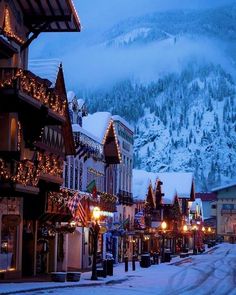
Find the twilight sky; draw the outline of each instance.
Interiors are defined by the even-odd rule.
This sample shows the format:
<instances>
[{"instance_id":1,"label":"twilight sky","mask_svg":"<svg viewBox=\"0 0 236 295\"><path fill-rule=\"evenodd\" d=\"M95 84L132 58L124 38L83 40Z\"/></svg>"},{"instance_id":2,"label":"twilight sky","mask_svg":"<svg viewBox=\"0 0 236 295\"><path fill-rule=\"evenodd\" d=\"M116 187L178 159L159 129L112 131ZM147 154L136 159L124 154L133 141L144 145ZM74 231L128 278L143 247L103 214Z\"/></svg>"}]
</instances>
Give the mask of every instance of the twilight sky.
<instances>
[{"instance_id":1,"label":"twilight sky","mask_svg":"<svg viewBox=\"0 0 236 295\"><path fill-rule=\"evenodd\" d=\"M74 0L82 25L82 33L42 33L32 44L30 50L30 59L47 58L58 59L63 62L67 88L68 90L83 87L87 88L100 86L105 82L127 77L143 69L141 74L146 77L146 73L152 73L153 59L160 68L169 67L169 64L163 64L163 59L168 60L175 71L178 67L177 60L182 59L181 55L183 51L188 51L189 47L191 51L196 52L200 50L198 43L190 44L183 39L174 52L164 49L167 57L154 54L155 52L163 50L162 45L157 45L145 48L145 52L136 48L134 52L123 50L105 49L98 45L104 33L119 22L130 17L135 17L158 11L163 11L173 9L202 9L214 7L224 4L235 2L231 0L135 0ZM204 47L203 51L210 56L214 52L218 59L220 54L215 47L204 40ZM151 78L148 75L147 79Z\"/></svg>"}]
</instances>

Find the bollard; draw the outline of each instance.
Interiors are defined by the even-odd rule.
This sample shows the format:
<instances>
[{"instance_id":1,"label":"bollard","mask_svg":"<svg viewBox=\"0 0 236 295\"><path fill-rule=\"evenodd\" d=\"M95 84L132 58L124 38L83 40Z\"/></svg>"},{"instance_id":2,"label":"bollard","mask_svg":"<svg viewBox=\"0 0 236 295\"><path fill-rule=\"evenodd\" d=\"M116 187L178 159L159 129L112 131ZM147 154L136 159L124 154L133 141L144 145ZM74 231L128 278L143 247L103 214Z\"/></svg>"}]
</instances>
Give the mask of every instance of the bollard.
<instances>
[{"instance_id":1,"label":"bollard","mask_svg":"<svg viewBox=\"0 0 236 295\"><path fill-rule=\"evenodd\" d=\"M124 258L125 262L125 272L128 272L128 257L127 256Z\"/></svg>"},{"instance_id":2,"label":"bollard","mask_svg":"<svg viewBox=\"0 0 236 295\"><path fill-rule=\"evenodd\" d=\"M132 258L132 270L135 271L135 263L136 257L134 255Z\"/></svg>"}]
</instances>

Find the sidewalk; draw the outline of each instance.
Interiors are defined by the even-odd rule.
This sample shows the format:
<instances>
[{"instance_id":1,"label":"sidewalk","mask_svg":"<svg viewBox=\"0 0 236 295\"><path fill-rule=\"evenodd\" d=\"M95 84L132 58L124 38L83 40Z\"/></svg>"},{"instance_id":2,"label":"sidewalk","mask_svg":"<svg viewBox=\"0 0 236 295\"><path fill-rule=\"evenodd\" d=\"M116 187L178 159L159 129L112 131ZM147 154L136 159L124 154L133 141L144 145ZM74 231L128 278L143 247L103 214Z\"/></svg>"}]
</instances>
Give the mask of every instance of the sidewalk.
<instances>
[{"instance_id":1,"label":"sidewalk","mask_svg":"<svg viewBox=\"0 0 236 295\"><path fill-rule=\"evenodd\" d=\"M114 266L114 276L108 276L105 278L101 278L99 277L97 281L90 281L91 276L91 272L86 272L81 274L81 278L79 282L66 282L62 283L50 282L32 282L4 283L0 283L0 295L21 294L31 292L62 288L81 287L87 287L111 284L118 284L128 280L133 276L138 273L140 275L149 268L140 268L139 263L140 262L136 262L136 271L132 271L132 265L129 261L129 271L125 273L125 267L123 262ZM190 259L194 257L191 255L187 258L182 258L178 257L172 258L171 262L157 265L151 267L155 271L155 267L159 267L171 265L173 266L179 264L186 263L190 262ZM215 247L206 250L205 254L212 251Z\"/></svg>"}]
</instances>

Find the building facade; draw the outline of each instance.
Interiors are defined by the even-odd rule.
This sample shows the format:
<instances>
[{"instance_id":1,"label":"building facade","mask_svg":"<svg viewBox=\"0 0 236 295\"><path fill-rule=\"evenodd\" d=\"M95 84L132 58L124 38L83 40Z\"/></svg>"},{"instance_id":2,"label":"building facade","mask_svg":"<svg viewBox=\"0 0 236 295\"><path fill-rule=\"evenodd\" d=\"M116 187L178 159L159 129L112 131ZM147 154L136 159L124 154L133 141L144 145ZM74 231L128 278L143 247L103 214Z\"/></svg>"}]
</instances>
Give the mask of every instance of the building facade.
<instances>
[{"instance_id":1,"label":"building facade","mask_svg":"<svg viewBox=\"0 0 236 295\"><path fill-rule=\"evenodd\" d=\"M217 221L217 235L224 237L224 240L230 242L235 242L236 238L236 184L231 184L226 186L213 189L213 192L216 193L217 197L216 211Z\"/></svg>"},{"instance_id":2,"label":"building facade","mask_svg":"<svg viewBox=\"0 0 236 295\"><path fill-rule=\"evenodd\" d=\"M0 109L0 196L0 279L19 277L23 275L35 275L39 272L46 272L57 268L57 259L55 236L49 241L39 235L45 235L45 225L52 210L50 194L58 191L63 181L62 176L64 154L73 153L73 138L69 128L68 113L62 69L54 86L50 81L28 70L28 49L30 44L41 32L80 31L80 22L71 1L58 1L49 7L46 1L6 1L0 1L0 94L1 98ZM59 17L55 16L54 10L59 11L58 6L61 6L64 13L59 12ZM68 218L68 212L64 213Z\"/></svg>"}]
</instances>

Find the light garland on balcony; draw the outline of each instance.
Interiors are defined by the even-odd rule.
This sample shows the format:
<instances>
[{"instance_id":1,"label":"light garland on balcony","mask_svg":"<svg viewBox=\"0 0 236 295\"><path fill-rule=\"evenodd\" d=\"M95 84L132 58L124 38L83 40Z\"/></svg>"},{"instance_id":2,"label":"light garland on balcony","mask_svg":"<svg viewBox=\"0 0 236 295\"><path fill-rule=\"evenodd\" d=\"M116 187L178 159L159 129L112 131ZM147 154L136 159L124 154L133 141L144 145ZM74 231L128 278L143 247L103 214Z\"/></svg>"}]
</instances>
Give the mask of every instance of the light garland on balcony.
<instances>
[{"instance_id":1,"label":"light garland on balcony","mask_svg":"<svg viewBox=\"0 0 236 295\"><path fill-rule=\"evenodd\" d=\"M1 82L0 86L1 88L8 87L13 87L16 80L19 79L20 89L27 94L47 106L55 112L60 114L61 116L65 116L66 106L66 100L62 102L57 94L42 83L39 82L34 78L27 76L25 73L22 69L18 69L16 73L12 75L12 77L2 82Z\"/></svg>"},{"instance_id":2,"label":"light garland on balcony","mask_svg":"<svg viewBox=\"0 0 236 295\"><path fill-rule=\"evenodd\" d=\"M93 168L89 168L88 171L99 177L104 176L104 173L100 172Z\"/></svg>"},{"instance_id":3,"label":"light garland on balcony","mask_svg":"<svg viewBox=\"0 0 236 295\"><path fill-rule=\"evenodd\" d=\"M4 160L2 159L0 159L0 175L1 179L6 179L6 180L10 178L10 174L6 166L6 164Z\"/></svg>"},{"instance_id":4,"label":"light garland on balcony","mask_svg":"<svg viewBox=\"0 0 236 295\"><path fill-rule=\"evenodd\" d=\"M63 161L58 158L54 156L45 155L41 153L37 153L37 163L28 160L24 160L19 162L15 160L16 166L16 170L15 174L11 174L4 160L0 158L0 175L1 179L8 181L8 180L21 184L25 186L37 186L40 178L43 174L49 175L62 178L63 168Z\"/></svg>"},{"instance_id":5,"label":"light garland on balcony","mask_svg":"<svg viewBox=\"0 0 236 295\"><path fill-rule=\"evenodd\" d=\"M17 42L21 44L23 44L25 41L20 37L15 34L12 29L11 22L10 13L8 8L6 6L5 10L4 23L3 31L6 36L7 37L11 39L13 39Z\"/></svg>"},{"instance_id":6,"label":"light garland on balcony","mask_svg":"<svg viewBox=\"0 0 236 295\"><path fill-rule=\"evenodd\" d=\"M100 197L100 201L107 203L109 203L116 204L117 200L117 197L111 194L104 192L100 193L99 192Z\"/></svg>"},{"instance_id":7,"label":"light garland on balcony","mask_svg":"<svg viewBox=\"0 0 236 295\"><path fill-rule=\"evenodd\" d=\"M18 121L18 125L17 136L17 150L20 151L21 145L22 134L22 130L20 121Z\"/></svg>"}]
</instances>

